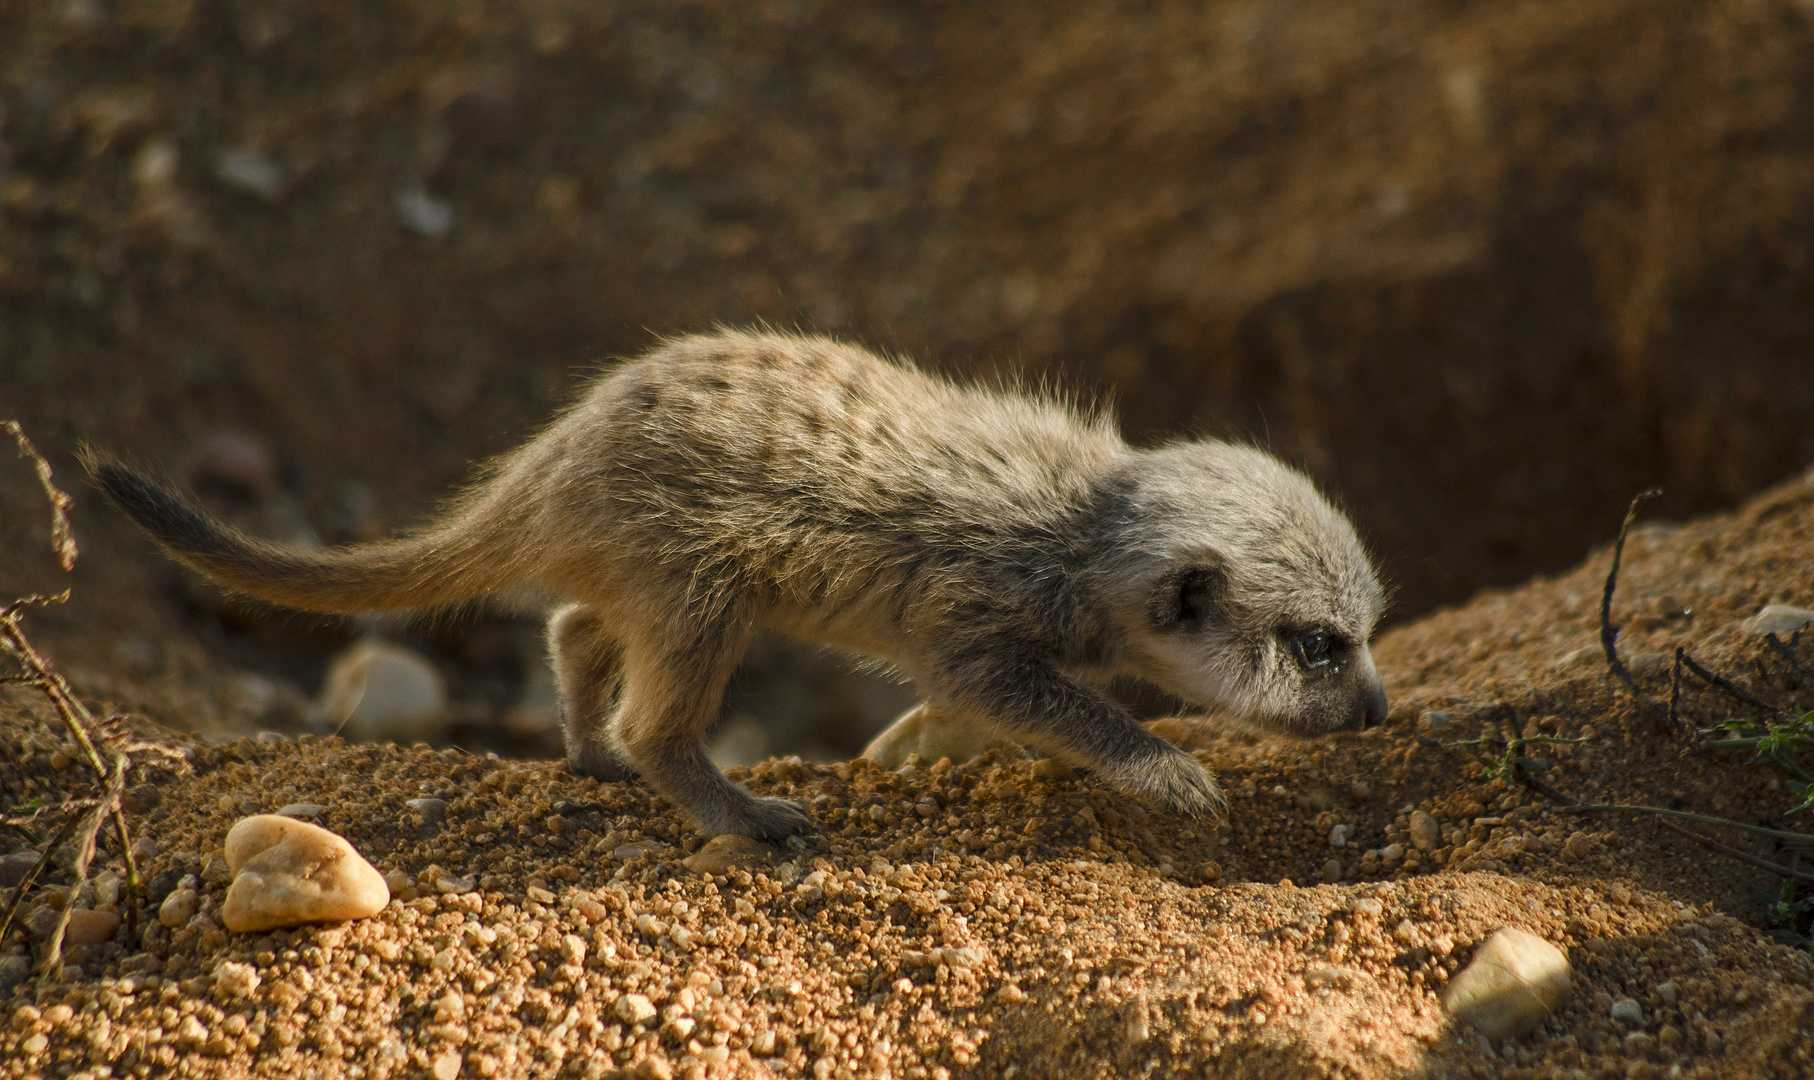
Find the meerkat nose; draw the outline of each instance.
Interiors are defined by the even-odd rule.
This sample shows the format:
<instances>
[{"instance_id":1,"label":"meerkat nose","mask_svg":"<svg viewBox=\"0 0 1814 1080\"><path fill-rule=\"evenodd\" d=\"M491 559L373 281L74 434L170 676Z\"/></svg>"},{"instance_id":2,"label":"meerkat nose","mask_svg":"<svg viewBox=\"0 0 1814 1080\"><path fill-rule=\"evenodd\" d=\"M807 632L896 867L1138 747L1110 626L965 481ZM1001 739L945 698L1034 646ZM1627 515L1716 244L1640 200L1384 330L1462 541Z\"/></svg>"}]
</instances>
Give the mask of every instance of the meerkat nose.
<instances>
[{"instance_id":1,"label":"meerkat nose","mask_svg":"<svg viewBox=\"0 0 1814 1080\"><path fill-rule=\"evenodd\" d=\"M1389 710L1388 700L1382 685L1376 683L1367 689L1359 710L1359 721L1358 726L1362 731L1384 723Z\"/></svg>"}]
</instances>

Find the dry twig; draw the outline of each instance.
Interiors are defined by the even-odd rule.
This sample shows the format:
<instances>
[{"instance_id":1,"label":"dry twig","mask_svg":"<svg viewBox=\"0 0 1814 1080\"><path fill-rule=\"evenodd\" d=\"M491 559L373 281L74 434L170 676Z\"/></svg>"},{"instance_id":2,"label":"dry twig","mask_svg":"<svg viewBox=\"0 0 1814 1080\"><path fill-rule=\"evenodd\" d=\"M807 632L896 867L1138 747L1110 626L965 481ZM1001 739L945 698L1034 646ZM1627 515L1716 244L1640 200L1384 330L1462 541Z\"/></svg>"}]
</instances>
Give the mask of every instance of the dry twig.
<instances>
[{"instance_id":1,"label":"dry twig","mask_svg":"<svg viewBox=\"0 0 1814 1080\"><path fill-rule=\"evenodd\" d=\"M1650 489L1637 494L1629 505L1615 543L1612 561L1605 583L1600 614L1600 633L1602 646L1610 669L1660 725L1677 734L1683 733L1678 721L1639 687L1617 652L1616 643L1619 629L1611 624L1611 609L1626 540L1641 504L1662 494L1661 489Z\"/></svg>"},{"instance_id":2,"label":"dry twig","mask_svg":"<svg viewBox=\"0 0 1814 1080\"><path fill-rule=\"evenodd\" d=\"M129 941L135 935L141 885L123 807L126 778L136 755L149 756L170 767L184 767L187 758L175 748L130 738L123 716L99 722L65 679L31 643L22 628L22 618L31 608L67 601L68 589L56 594L29 596L0 604L0 648L19 664L23 673L6 677L7 682L31 686L44 694L104 789L97 798L67 800L58 808L70 815L54 841L46 846L37 865L18 886L0 924L0 938L4 938L26 892L45 869L56 850L72 838L76 846L71 870L78 884L84 880L97 849L99 833L111 820L126 873L126 935ZM79 552L66 513L74 501L54 484L50 466L25 435L17 420L0 423L14 438L21 455L31 460L52 508L51 547L64 571L72 570ZM46 973L60 972L63 937L80 890L71 888L40 956L39 971ZM7 822L18 827L38 816L35 809L30 817Z\"/></svg>"}]
</instances>

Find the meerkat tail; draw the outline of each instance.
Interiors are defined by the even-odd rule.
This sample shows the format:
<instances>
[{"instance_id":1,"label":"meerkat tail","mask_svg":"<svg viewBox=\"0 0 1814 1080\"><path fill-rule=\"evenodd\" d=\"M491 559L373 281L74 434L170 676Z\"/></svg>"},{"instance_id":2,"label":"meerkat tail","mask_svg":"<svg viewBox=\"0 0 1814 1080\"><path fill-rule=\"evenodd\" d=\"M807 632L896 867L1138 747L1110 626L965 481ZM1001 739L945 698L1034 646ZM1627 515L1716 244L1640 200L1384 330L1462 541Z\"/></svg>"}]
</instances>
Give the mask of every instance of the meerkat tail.
<instances>
[{"instance_id":1,"label":"meerkat tail","mask_svg":"<svg viewBox=\"0 0 1814 1080\"><path fill-rule=\"evenodd\" d=\"M415 536L313 552L247 536L134 470L90 452L84 455L84 463L105 494L178 561L222 584L271 603L308 611L345 612L436 606L467 600L521 582L496 516L475 512L460 514Z\"/></svg>"}]
</instances>

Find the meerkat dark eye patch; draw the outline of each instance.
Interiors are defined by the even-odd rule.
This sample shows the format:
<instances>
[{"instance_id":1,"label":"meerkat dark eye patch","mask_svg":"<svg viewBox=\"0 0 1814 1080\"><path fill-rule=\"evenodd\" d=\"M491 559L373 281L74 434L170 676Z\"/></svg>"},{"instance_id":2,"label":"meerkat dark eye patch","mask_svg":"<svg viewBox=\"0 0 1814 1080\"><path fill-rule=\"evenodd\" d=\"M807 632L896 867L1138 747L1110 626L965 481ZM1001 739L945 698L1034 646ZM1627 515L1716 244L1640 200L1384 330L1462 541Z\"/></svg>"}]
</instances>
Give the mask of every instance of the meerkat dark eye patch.
<instances>
[{"instance_id":1,"label":"meerkat dark eye patch","mask_svg":"<svg viewBox=\"0 0 1814 1080\"><path fill-rule=\"evenodd\" d=\"M1314 627L1308 629L1287 633L1285 637L1298 664L1307 673L1320 675L1337 673L1341 668L1342 642L1335 633L1324 627Z\"/></svg>"},{"instance_id":2,"label":"meerkat dark eye patch","mask_svg":"<svg viewBox=\"0 0 1814 1080\"><path fill-rule=\"evenodd\" d=\"M1155 625L1163 629L1190 632L1199 631L1219 620L1224 613L1228 579L1222 567L1211 563L1192 563L1174 568L1161 577L1150 599L1150 614Z\"/></svg>"}]
</instances>

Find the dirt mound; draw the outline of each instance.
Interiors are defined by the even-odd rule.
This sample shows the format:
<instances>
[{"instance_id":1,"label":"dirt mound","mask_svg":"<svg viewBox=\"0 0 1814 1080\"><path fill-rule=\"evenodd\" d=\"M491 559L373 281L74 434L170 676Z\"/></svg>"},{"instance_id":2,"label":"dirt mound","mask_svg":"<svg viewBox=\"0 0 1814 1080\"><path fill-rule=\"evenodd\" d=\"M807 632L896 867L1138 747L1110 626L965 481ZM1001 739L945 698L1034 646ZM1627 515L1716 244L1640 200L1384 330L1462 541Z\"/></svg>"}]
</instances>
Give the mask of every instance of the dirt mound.
<instances>
[{"instance_id":1,"label":"dirt mound","mask_svg":"<svg viewBox=\"0 0 1814 1080\"><path fill-rule=\"evenodd\" d=\"M572 778L563 767L432 750L273 737L191 746L192 771L134 791L134 827L158 847L148 866L155 900L197 875L198 910L166 927L148 905L139 940L75 947L64 981L20 984L4 1004L0 1076L531 1076L1132 1076L1802 1076L1814 1046L1814 965L1758 928L1774 878L1635 817L1577 813L1495 772L1495 739L1523 736L1547 786L1596 801L1685 807L1747 823L1780 823L1796 800L1767 771L1725 751L1692 752L1611 684L1602 661L1581 656L1606 558L1386 634L1376 655L1400 706L1386 728L1306 744L1228 732L1206 722L1162 722L1223 777L1231 797L1227 823L1180 822L1129 803L1053 762L942 762L889 772L871 764L776 760L733 773L759 791L804 800L819 830L771 860L705 876L684 865L701 844L665 803L635 786ZM1813 601L1814 479L1771 490L1734 515L1637 532L1614 611L1631 665L1656 693L1654 656L1677 643L1779 705L1811 695L1775 653L1734 623L1765 601ZM379 916L357 924L234 937L217 925L225 884L208 865L235 819L304 801L391 877L399 895ZM1499 1048L1446 1020L1437 994L1488 932L1518 925L1569 950L1574 996L1532 1035ZM0 720L0 785L15 807L81 790L83 775L29 696L11 687ZM1679 694L1679 713L1703 727L1753 708L1704 687ZM1788 862L1767 840L1721 831L1720 840L1753 857ZM1786 940L1808 930L1793 918L1771 930Z\"/></svg>"}]
</instances>

